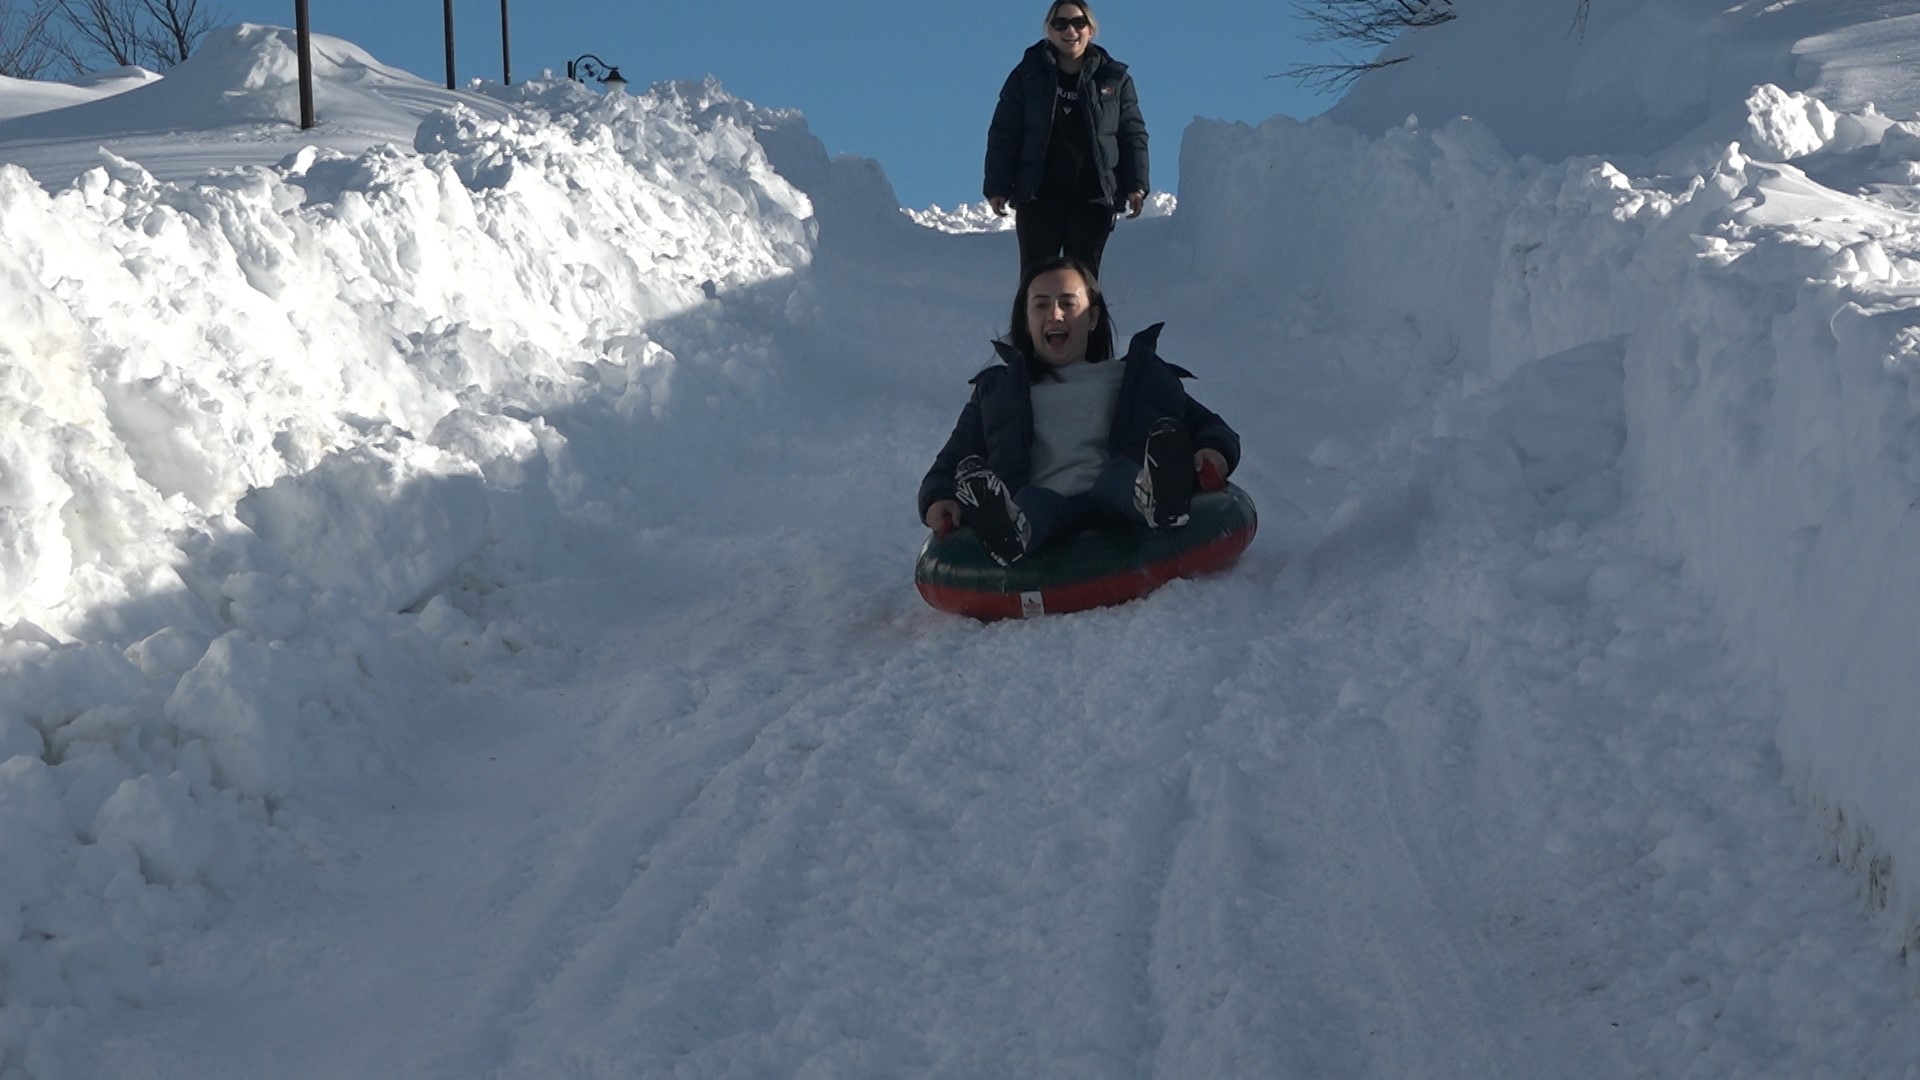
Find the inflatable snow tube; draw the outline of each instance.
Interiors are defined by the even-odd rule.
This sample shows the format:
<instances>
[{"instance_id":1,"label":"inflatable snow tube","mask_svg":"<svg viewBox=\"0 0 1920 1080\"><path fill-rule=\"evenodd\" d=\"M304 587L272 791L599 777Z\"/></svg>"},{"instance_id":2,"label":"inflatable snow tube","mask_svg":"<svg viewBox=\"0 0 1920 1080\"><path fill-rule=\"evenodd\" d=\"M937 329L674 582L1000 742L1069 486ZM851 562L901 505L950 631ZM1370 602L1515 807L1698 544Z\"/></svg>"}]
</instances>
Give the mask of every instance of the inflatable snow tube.
<instances>
[{"instance_id":1,"label":"inflatable snow tube","mask_svg":"<svg viewBox=\"0 0 1920 1080\"><path fill-rule=\"evenodd\" d=\"M935 609L984 620L1075 612L1120 603L1143 596L1170 580L1218 571L1232 565L1252 541L1258 522L1253 503L1244 491L1229 483L1220 490L1195 493L1188 525L1171 531L1136 528L1091 529L1050 542L1040 551L1004 568L993 561L968 528L928 538L916 563L916 585L923 598Z\"/></svg>"}]
</instances>

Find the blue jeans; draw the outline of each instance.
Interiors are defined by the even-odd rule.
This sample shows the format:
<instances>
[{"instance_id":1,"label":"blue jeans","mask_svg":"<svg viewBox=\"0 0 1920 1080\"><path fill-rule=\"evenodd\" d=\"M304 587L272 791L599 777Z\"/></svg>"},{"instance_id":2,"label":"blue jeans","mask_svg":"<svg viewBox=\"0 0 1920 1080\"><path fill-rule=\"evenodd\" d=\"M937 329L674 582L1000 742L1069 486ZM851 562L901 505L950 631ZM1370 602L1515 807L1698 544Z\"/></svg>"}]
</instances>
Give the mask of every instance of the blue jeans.
<instances>
[{"instance_id":1,"label":"blue jeans","mask_svg":"<svg viewBox=\"0 0 1920 1080\"><path fill-rule=\"evenodd\" d=\"M1134 503L1134 484L1141 465L1122 457L1114 457L1107 462L1090 490L1080 495L1066 496L1050 489L1029 484L1014 494L1014 500L1028 520L1030 532L1027 548L1029 552L1037 550L1051 538L1068 534L1084 526L1104 521L1115 521L1144 526L1145 520Z\"/></svg>"}]
</instances>

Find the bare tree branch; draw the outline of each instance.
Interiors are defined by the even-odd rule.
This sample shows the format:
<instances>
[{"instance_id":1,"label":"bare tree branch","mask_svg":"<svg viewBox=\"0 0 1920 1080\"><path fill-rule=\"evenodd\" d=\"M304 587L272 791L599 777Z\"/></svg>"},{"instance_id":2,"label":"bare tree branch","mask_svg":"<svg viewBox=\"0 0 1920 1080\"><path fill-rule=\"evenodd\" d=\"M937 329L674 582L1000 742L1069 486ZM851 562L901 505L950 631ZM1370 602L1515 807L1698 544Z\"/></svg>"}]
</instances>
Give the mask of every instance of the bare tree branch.
<instances>
[{"instance_id":1,"label":"bare tree branch","mask_svg":"<svg viewBox=\"0 0 1920 1080\"><path fill-rule=\"evenodd\" d=\"M89 52L104 56L112 66L130 66L138 63L140 54L135 0L58 0L58 5L75 37L62 48L67 58L78 70L86 70Z\"/></svg>"},{"instance_id":2,"label":"bare tree branch","mask_svg":"<svg viewBox=\"0 0 1920 1080\"><path fill-rule=\"evenodd\" d=\"M1305 40L1323 43L1350 43L1377 49L1392 43L1405 30L1441 25L1456 18L1452 0L1294 0L1297 13L1309 25ZM1341 94L1363 75L1406 61L1405 56L1390 59L1350 60L1296 64L1279 73L1279 77L1291 78L1305 87L1327 93Z\"/></svg>"},{"instance_id":3,"label":"bare tree branch","mask_svg":"<svg viewBox=\"0 0 1920 1080\"><path fill-rule=\"evenodd\" d=\"M1330 94L1341 94L1364 74L1407 61L1410 57L1398 57L1392 59L1358 62L1319 63L1294 65L1269 78L1283 77L1292 79L1307 88Z\"/></svg>"},{"instance_id":4,"label":"bare tree branch","mask_svg":"<svg viewBox=\"0 0 1920 1080\"><path fill-rule=\"evenodd\" d=\"M142 0L150 21L144 43L150 55L159 62L159 67L167 67L188 58L201 37L216 25L215 13L202 11L199 0Z\"/></svg>"},{"instance_id":5,"label":"bare tree branch","mask_svg":"<svg viewBox=\"0 0 1920 1080\"><path fill-rule=\"evenodd\" d=\"M202 7L200 0L55 0L74 36L62 52L77 70L86 70L103 58L110 65L124 66L137 65L161 71L188 58L202 37L225 17L223 12Z\"/></svg>"},{"instance_id":6,"label":"bare tree branch","mask_svg":"<svg viewBox=\"0 0 1920 1080\"><path fill-rule=\"evenodd\" d=\"M1297 15L1308 25L1305 40L1321 43L1347 43L1379 49L1395 42L1404 31L1441 25L1459 17L1452 0L1293 0ZM1413 59L1405 55L1387 59L1296 64L1271 77L1290 78L1306 87L1325 92L1342 93L1363 75ZM1576 38L1584 33L1592 0L1572 0L1573 16L1569 33Z\"/></svg>"},{"instance_id":7,"label":"bare tree branch","mask_svg":"<svg viewBox=\"0 0 1920 1080\"><path fill-rule=\"evenodd\" d=\"M1296 0L1296 10L1312 28L1307 35L1308 40L1320 42L1341 41L1380 46L1388 45L1407 29L1440 25L1457 17L1451 0Z\"/></svg>"},{"instance_id":8,"label":"bare tree branch","mask_svg":"<svg viewBox=\"0 0 1920 1080\"><path fill-rule=\"evenodd\" d=\"M57 9L50 0L24 7L15 0L0 0L0 75L23 79L35 79L48 72L60 58L53 36L53 16Z\"/></svg>"}]
</instances>

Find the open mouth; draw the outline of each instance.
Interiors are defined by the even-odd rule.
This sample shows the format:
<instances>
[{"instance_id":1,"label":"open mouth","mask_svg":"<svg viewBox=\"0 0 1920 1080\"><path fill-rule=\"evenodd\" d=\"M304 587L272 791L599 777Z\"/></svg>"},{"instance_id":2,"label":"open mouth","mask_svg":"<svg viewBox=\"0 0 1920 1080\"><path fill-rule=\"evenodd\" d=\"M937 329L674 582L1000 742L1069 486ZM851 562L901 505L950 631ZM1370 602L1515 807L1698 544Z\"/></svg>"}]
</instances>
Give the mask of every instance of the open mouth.
<instances>
[{"instance_id":1,"label":"open mouth","mask_svg":"<svg viewBox=\"0 0 1920 1080\"><path fill-rule=\"evenodd\" d=\"M1069 332L1063 328L1046 330L1043 334L1043 339L1049 346L1057 346L1065 344L1069 338Z\"/></svg>"}]
</instances>

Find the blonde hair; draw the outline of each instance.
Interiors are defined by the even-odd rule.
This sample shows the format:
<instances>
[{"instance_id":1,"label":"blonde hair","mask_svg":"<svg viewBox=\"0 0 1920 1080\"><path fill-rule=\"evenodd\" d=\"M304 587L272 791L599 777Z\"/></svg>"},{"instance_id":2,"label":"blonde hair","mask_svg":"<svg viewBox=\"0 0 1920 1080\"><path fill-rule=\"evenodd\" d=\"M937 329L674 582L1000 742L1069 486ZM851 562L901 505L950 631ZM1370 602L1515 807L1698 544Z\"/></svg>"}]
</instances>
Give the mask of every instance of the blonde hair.
<instances>
[{"instance_id":1,"label":"blonde hair","mask_svg":"<svg viewBox=\"0 0 1920 1080\"><path fill-rule=\"evenodd\" d=\"M1049 30L1051 21L1062 7L1071 6L1078 8L1088 21L1089 27L1089 38L1096 37L1099 30L1098 20L1087 0L1054 0L1043 19L1042 29L1043 35Z\"/></svg>"}]
</instances>

